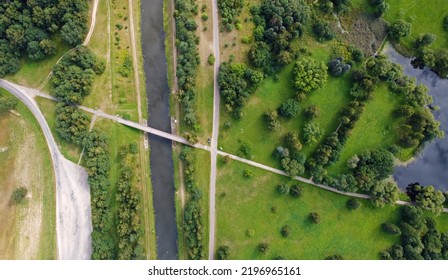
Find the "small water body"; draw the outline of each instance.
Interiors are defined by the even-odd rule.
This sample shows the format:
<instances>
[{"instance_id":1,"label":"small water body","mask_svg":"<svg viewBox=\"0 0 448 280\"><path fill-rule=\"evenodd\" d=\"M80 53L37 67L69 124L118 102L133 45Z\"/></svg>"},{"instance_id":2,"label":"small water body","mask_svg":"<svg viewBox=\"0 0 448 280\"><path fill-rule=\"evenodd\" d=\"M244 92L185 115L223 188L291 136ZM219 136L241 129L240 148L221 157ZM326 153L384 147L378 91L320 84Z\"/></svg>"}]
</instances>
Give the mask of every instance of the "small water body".
<instances>
[{"instance_id":1,"label":"small water body","mask_svg":"<svg viewBox=\"0 0 448 280\"><path fill-rule=\"evenodd\" d=\"M165 37L163 26L163 0L146 0L141 2L141 22L142 48L144 60L144 68L146 76L146 84L148 104L149 126L166 132L171 133L171 124L169 110L169 100L170 92L167 79L167 66L164 43ZM153 199L155 215L155 223L157 239L157 258L161 260L177 259L177 241L178 235L176 221L176 216L174 200L175 196L174 183L174 169L172 157L172 142L154 135L149 135L151 174L153 189Z\"/></svg>"},{"instance_id":2,"label":"small water body","mask_svg":"<svg viewBox=\"0 0 448 280\"><path fill-rule=\"evenodd\" d=\"M411 63L412 59L401 55L391 46L387 46L384 52L392 62L402 65L406 75L416 78L418 83L426 85L429 89L429 93L433 98L433 106L439 106L440 110L433 112L437 120L441 123L440 127L445 133L446 137L442 139L437 139L431 143L427 143L421 152L418 154L413 162L406 166L397 166L393 175L398 184L401 188L405 188L409 183L418 182L422 185L432 185L436 188L443 191L448 191L448 80L439 78L434 72L427 68L419 69L413 67Z\"/></svg>"}]
</instances>

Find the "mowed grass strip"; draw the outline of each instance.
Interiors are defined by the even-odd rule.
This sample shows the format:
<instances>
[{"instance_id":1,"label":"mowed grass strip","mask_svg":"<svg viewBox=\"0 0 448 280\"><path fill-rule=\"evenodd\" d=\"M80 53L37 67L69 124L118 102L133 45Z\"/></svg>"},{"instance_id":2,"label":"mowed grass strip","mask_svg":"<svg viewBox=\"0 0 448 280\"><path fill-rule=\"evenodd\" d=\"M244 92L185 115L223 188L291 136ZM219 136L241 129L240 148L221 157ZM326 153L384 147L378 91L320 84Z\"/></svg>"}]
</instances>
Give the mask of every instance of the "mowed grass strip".
<instances>
[{"instance_id":1,"label":"mowed grass strip","mask_svg":"<svg viewBox=\"0 0 448 280\"><path fill-rule=\"evenodd\" d=\"M289 259L323 259L331 255L340 254L346 259L379 259L379 252L398 242L398 237L384 234L380 227L381 223L388 221L393 222L397 221L399 213L399 207L389 206L382 208L373 208L368 200L360 200L361 206L358 210L351 211L346 208L347 197L328 192L312 186L292 181L285 177L247 166L241 163L232 161L223 165L221 157L217 187L217 237L216 248L223 245L230 246L230 259L273 259L279 256ZM289 195L279 195L275 187L280 183L297 184L303 187L303 195L299 198L294 198ZM321 223L316 225L310 222L308 217L310 212L318 212L321 218ZM270 245L267 254L261 254L258 249L258 243L266 242ZM290 225L291 233L289 237L282 237L280 230L285 225ZM242 174L247 168L254 173L251 179L244 178ZM248 237L247 230L253 230L254 236ZM277 208L277 213L272 213L272 207Z\"/></svg>"}]
</instances>

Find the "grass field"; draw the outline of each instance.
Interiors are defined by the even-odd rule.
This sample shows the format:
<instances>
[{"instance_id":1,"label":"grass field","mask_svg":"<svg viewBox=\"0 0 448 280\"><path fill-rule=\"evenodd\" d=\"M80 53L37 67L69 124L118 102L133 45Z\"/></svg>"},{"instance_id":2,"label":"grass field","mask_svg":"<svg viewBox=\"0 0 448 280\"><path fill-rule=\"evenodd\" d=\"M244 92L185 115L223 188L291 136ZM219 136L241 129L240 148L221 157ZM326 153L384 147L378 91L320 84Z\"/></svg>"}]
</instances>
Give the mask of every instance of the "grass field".
<instances>
[{"instance_id":1,"label":"grass field","mask_svg":"<svg viewBox=\"0 0 448 280\"><path fill-rule=\"evenodd\" d=\"M382 234L380 227L381 223L388 221L393 222L398 219L398 207L390 206L378 209L372 208L370 202L362 200L360 209L353 211L347 210L345 203L349 198L300 183L303 188L303 196L297 199L277 193L276 186L280 183L292 183L288 178L247 166L241 163L233 161L226 165L220 164L217 186L217 239L216 248L223 245L230 246L230 259L273 259L278 256L282 256L287 259L323 259L329 255L340 254L346 259L378 259L380 251L385 249L398 241L398 237ZM311 211L319 212L322 222L317 225L311 223L307 217ZM267 241L270 249L266 255L260 254L256 246L263 241ZM285 238L280 235L280 228L288 224L291 228L291 235ZM246 169L252 170L254 175L251 179L244 178L242 172ZM254 235L250 237L246 234L248 230L254 230ZM272 206L277 208L277 214L271 211Z\"/></svg>"},{"instance_id":2,"label":"grass field","mask_svg":"<svg viewBox=\"0 0 448 280\"><path fill-rule=\"evenodd\" d=\"M19 115L8 113L0 113L0 147L8 149L0 153L0 210L2 214L0 220L0 259L54 259L58 256L56 252L55 187L51 160L47 145L40 127L30 111L24 105L20 104L16 107ZM17 187L25 187L28 191L27 199L16 206L10 202L11 193Z\"/></svg>"},{"instance_id":3,"label":"grass field","mask_svg":"<svg viewBox=\"0 0 448 280\"><path fill-rule=\"evenodd\" d=\"M437 37L431 47L435 49L440 48L448 48L448 33L442 28L443 19L448 13L448 6L446 0L421 0L417 1L415 0L411 1L403 0L388 1L390 9L385 15L385 19L392 23L399 19L412 23L411 36L405 38L401 41L408 50L412 48L413 43L420 34L427 33L433 33Z\"/></svg>"},{"instance_id":4,"label":"grass field","mask_svg":"<svg viewBox=\"0 0 448 280\"><path fill-rule=\"evenodd\" d=\"M232 153L237 154L239 148L242 143L248 143L252 150L254 155L253 160L273 166L278 166L278 162L271 157L272 153L276 146L282 144L282 136L288 132L299 132L300 136L306 118L302 114L291 120L282 120L281 128L277 131L269 131L262 115L267 111L279 107L281 103L296 96L296 91L292 85L292 77L293 63L283 69L278 75L278 79L277 83L273 78L268 78L249 99L243 110L243 117L239 120L235 120L227 113L222 110L219 144L225 151ZM339 123L337 117L341 109L345 107L349 99L348 91L349 87L348 75L338 78L329 77L328 81L322 88L310 93L305 101L300 103L301 113L308 106L313 104L319 106L321 110L321 114L316 120L326 133L330 133L336 129ZM308 48L312 53L312 57L327 62L330 57L330 52L324 45L314 42L308 41ZM318 143L310 145L304 145L303 151L307 156L317 147ZM231 122L232 126L228 129L223 125L227 122Z\"/></svg>"},{"instance_id":5,"label":"grass field","mask_svg":"<svg viewBox=\"0 0 448 280\"><path fill-rule=\"evenodd\" d=\"M329 168L329 173L335 175L348 171L346 164L347 160L356 154L358 155L370 150L381 148L386 148L396 142L396 131L399 124L397 118L392 114L400 102L398 96L390 93L385 83L381 83L379 87L375 90L373 98L366 104L365 109L360 119L353 130L342 151L339 161Z\"/></svg>"}]
</instances>

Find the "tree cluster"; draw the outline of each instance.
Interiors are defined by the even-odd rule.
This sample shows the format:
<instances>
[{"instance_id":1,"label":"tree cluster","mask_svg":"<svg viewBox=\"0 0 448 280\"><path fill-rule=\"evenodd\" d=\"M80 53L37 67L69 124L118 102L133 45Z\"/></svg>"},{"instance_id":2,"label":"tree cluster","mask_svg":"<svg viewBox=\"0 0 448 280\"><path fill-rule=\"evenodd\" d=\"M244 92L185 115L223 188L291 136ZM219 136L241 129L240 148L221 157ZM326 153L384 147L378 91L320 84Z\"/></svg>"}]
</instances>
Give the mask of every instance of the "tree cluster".
<instances>
[{"instance_id":1,"label":"tree cluster","mask_svg":"<svg viewBox=\"0 0 448 280\"><path fill-rule=\"evenodd\" d=\"M346 64L344 63L342 58L339 57L339 58L332 59L328 64L328 68L331 75L335 77L337 77L341 76L347 72L351 69L351 65L350 64Z\"/></svg>"},{"instance_id":2,"label":"tree cluster","mask_svg":"<svg viewBox=\"0 0 448 280\"><path fill-rule=\"evenodd\" d=\"M222 63L218 76L218 83L220 87L220 92L221 96L224 100L226 110L231 113L234 118L239 119L242 115L242 109L245 104L247 99L255 90L261 82L263 78L263 74L260 72L249 68L242 64L234 64Z\"/></svg>"},{"instance_id":3,"label":"tree cluster","mask_svg":"<svg viewBox=\"0 0 448 280\"><path fill-rule=\"evenodd\" d=\"M377 18L379 18L385 13L389 10L390 6L386 1L387 0L370 0L370 3L374 8L375 9L374 14Z\"/></svg>"},{"instance_id":4,"label":"tree cluster","mask_svg":"<svg viewBox=\"0 0 448 280\"><path fill-rule=\"evenodd\" d=\"M401 211L401 222L399 226L399 230L401 233L400 243L394 245L381 253L382 259L391 260L444 260L448 259L448 233L441 233L437 228L435 220L431 217L425 217L425 216L420 208L413 206L404 206Z\"/></svg>"},{"instance_id":5,"label":"tree cluster","mask_svg":"<svg viewBox=\"0 0 448 280\"><path fill-rule=\"evenodd\" d=\"M233 25L234 23L235 25L237 16L240 14L244 5L244 1L238 0L219 0L218 2L218 6L220 14L222 18L222 22L226 30L230 31L233 29Z\"/></svg>"},{"instance_id":6,"label":"tree cluster","mask_svg":"<svg viewBox=\"0 0 448 280\"><path fill-rule=\"evenodd\" d=\"M433 213L439 215L443 210L443 206L445 201L445 197L442 192L437 190L432 186L422 186L418 183L412 183L406 188L406 192L412 201L416 203L416 205Z\"/></svg>"},{"instance_id":7,"label":"tree cluster","mask_svg":"<svg viewBox=\"0 0 448 280\"><path fill-rule=\"evenodd\" d=\"M203 227L203 218L202 216L203 210L199 202L202 197L202 192L197 188L196 173L196 159L192 150L188 147L183 147L180 156L184 169L184 178L186 189L190 197L186 204L184 214L184 222L183 226L189 258L195 260L203 259L205 255L205 251L203 241L204 230Z\"/></svg>"},{"instance_id":8,"label":"tree cluster","mask_svg":"<svg viewBox=\"0 0 448 280\"><path fill-rule=\"evenodd\" d=\"M39 60L45 57L56 53L56 46L54 39L58 31L65 42L73 46L81 44L87 32L87 25L88 0L42 0L28 1L12 0L0 2L0 39L0 72L0 77L17 72L20 68L19 58L23 55L27 55L31 60Z\"/></svg>"},{"instance_id":9,"label":"tree cluster","mask_svg":"<svg viewBox=\"0 0 448 280\"><path fill-rule=\"evenodd\" d=\"M196 2L195 0L177 0L175 3L175 13L174 13L176 28L176 44L178 55L176 72L178 80L178 97L182 107L183 121L191 128L195 128L198 124L195 108L196 96L195 86L196 84L197 69L200 61L198 50L199 39L196 34L197 25L195 21L195 16L198 14Z\"/></svg>"},{"instance_id":10,"label":"tree cluster","mask_svg":"<svg viewBox=\"0 0 448 280\"><path fill-rule=\"evenodd\" d=\"M279 66L288 64L297 56L297 50L292 46L291 42L296 38L302 35L304 28L310 17L310 9L304 0L264 0L260 6L253 7L251 11L254 18L255 27L254 32L254 37L257 42L265 42L261 45L256 43L252 48L251 52L257 52L254 50L261 47L264 49L256 53L263 54L262 57L265 58L269 57L268 52L272 57L270 64L265 64L263 68L269 72L273 66ZM256 64L261 65L252 59L258 56L249 55L249 57L254 65Z\"/></svg>"},{"instance_id":11,"label":"tree cluster","mask_svg":"<svg viewBox=\"0 0 448 280\"><path fill-rule=\"evenodd\" d=\"M411 33L411 23L409 23L400 19L392 23L388 28L388 33L391 39L397 41L401 38L409 36Z\"/></svg>"},{"instance_id":12,"label":"tree cluster","mask_svg":"<svg viewBox=\"0 0 448 280\"><path fill-rule=\"evenodd\" d=\"M129 260L142 259L144 250L141 244L142 230L142 222L140 216L141 199L139 191L132 186L133 175L133 168L135 168L135 155L131 153L132 146L122 148L123 153L121 153L121 173L117 183L117 191L116 198L118 205L118 223L117 227L118 239L118 259L125 260Z\"/></svg>"}]
</instances>

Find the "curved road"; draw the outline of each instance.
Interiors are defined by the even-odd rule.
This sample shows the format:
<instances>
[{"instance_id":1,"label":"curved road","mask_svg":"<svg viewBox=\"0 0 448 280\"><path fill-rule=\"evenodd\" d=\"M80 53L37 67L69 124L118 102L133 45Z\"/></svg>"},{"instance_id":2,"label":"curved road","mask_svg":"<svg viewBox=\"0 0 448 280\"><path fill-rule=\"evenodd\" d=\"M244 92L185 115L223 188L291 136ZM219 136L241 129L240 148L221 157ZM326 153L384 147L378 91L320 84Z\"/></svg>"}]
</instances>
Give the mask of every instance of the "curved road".
<instances>
[{"instance_id":1,"label":"curved road","mask_svg":"<svg viewBox=\"0 0 448 280\"><path fill-rule=\"evenodd\" d=\"M58 254L58 259L90 259L91 255L91 234L92 230L90 200L90 190L87 183L87 174L83 168L67 160L62 156L45 119L34 99L27 93L27 89L13 84L4 80L0 80L0 86L14 95L24 103L34 115L42 129L51 155L56 184L56 227Z\"/></svg>"}]
</instances>

